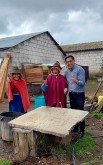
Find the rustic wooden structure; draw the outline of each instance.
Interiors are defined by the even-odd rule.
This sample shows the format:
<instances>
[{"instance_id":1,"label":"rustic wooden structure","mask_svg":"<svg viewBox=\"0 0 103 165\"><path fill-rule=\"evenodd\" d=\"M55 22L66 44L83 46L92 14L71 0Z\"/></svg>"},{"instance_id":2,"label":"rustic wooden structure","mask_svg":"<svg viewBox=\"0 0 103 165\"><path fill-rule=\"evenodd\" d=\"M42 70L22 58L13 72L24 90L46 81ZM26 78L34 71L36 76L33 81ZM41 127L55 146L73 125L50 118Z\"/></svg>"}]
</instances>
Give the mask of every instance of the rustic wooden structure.
<instances>
[{"instance_id":1,"label":"rustic wooden structure","mask_svg":"<svg viewBox=\"0 0 103 165\"><path fill-rule=\"evenodd\" d=\"M4 97L4 95L6 83L7 76L9 64L10 62L10 53L7 53L6 58L5 56L1 66L0 71L0 101L3 101Z\"/></svg>"},{"instance_id":2,"label":"rustic wooden structure","mask_svg":"<svg viewBox=\"0 0 103 165\"><path fill-rule=\"evenodd\" d=\"M57 137L65 138L69 137L69 134L71 137L71 131L76 124L84 119L88 114L88 112L86 111L77 110L73 110L65 108L47 107L40 107L20 117L9 122L9 125L13 127L14 145L15 154L15 159L19 162L21 162L27 158L32 153L33 156L36 156L37 144L37 134L35 133L39 132L44 133L49 135L53 135ZM33 146L33 149L31 149L32 147L30 146ZM20 158L20 154L22 155ZM33 140L33 141L31 140L32 138Z\"/></svg>"},{"instance_id":3,"label":"rustic wooden structure","mask_svg":"<svg viewBox=\"0 0 103 165\"><path fill-rule=\"evenodd\" d=\"M30 96L35 96L33 95L37 96L42 94L42 91L41 86L46 79L50 72L50 66L38 64L39 65L33 64L22 64L22 70L24 78L25 79L27 84L28 90Z\"/></svg>"},{"instance_id":4,"label":"rustic wooden structure","mask_svg":"<svg viewBox=\"0 0 103 165\"><path fill-rule=\"evenodd\" d=\"M37 84L42 83L43 83L43 71L42 67L37 67L39 68L30 68L24 69L25 73L25 78L27 83L37 83L35 84L39 83Z\"/></svg>"},{"instance_id":5,"label":"rustic wooden structure","mask_svg":"<svg viewBox=\"0 0 103 165\"><path fill-rule=\"evenodd\" d=\"M37 64L39 65L31 64L32 65L28 64L29 65L26 64L22 64L22 69L24 77L27 83L34 84L41 84L44 82L42 81L46 79L50 72L50 66L41 65Z\"/></svg>"},{"instance_id":6,"label":"rustic wooden structure","mask_svg":"<svg viewBox=\"0 0 103 165\"><path fill-rule=\"evenodd\" d=\"M43 78L45 81L47 77L50 73L50 68L52 67L48 66L44 66L46 65L42 66L43 70Z\"/></svg>"}]
</instances>

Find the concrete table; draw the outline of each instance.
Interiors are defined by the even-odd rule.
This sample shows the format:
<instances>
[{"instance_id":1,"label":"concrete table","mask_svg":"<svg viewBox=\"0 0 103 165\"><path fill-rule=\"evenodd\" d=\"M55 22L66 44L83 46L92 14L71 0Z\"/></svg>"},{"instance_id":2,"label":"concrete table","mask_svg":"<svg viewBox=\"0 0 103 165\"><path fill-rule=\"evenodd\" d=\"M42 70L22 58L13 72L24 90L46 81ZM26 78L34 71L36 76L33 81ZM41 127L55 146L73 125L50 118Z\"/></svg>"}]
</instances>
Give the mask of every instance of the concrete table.
<instances>
[{"instance_id":1,"label":"concrete table","mask_svg":"<svg viewBox=\"0 0 103 165\"><path fill-rule=\"evenodd\" d=\"M35 150L36 145L36 141L37 137L36 132L39 132L47 134L53 135L64 138L69 135L74 126L81 121L83 121L89 113L86 111L76 110L64 108L50 107L41 107L39 108L38 108L13 120L9 122L9 125L13 127L14 145L15 149L15 153L19 154L18 158L19 157L23 157L24 153L21 153L22 150L22 152L27 150L27 152L25 156L24 157L28 157L28 153L33 156L37 155L36 154L36 148ZM27 149L27 144L29 144L29 149ZM29 136L29 141L28 139ZM19 149L18 147L19 145ZM20 156L21 155L23 156Z\"/></svg>"}]
</instances>

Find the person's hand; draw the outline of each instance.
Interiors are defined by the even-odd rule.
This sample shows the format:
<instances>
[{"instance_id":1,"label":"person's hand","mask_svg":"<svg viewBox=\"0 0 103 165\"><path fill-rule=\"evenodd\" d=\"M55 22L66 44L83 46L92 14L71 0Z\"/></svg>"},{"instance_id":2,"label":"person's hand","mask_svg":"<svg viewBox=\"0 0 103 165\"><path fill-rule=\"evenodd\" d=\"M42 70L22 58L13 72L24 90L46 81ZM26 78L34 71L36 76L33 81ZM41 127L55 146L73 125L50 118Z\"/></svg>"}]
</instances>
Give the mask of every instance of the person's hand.
<instances>
[{"instance_id":1,"label":"person's hand","mask_svg":"<svg viewBox=\"0 0 103 165\"><path fill-rule=\"evenodd\" d=\"M68 90L66 87L64 90L64 94L67 94Z\"/></svg>"},{"instance_id":2,"label":"person's hand","mask_svg":"<svg viewBox=\"0 0 103 165\"><path fill-rule=\"evenodd\" d=\"M42 88L44 84L42 84L41 87Z\"/></svg>"},{"instance_id":3,"label":"person's hand","mask_svg":"<svg viewBox=\"0 0 103 165\"><path fill-rule=\"evenodd\" d=\"M72 83L77 83L78 81L73 75L71 79Z\"/></svg>"},{"instance_id":4,"label":"person's hand","mask_svg":"<svg viewBox=\"0 0 103 165\"><path fill-rule=\"evenodd\" d=\"M46 84L46 80L45 81L44 79L43 84Z\"/></svg>"},{"instance_id":5,"label":"person's hand","mask_svg":"<svg viewBox=\"0 0 103 165\"><path fill-rule=\"evenodd\" d=\"M11 78L9 77L7 77L7 81L10 82L11 82Z\"/></svg>"}]
</instances>

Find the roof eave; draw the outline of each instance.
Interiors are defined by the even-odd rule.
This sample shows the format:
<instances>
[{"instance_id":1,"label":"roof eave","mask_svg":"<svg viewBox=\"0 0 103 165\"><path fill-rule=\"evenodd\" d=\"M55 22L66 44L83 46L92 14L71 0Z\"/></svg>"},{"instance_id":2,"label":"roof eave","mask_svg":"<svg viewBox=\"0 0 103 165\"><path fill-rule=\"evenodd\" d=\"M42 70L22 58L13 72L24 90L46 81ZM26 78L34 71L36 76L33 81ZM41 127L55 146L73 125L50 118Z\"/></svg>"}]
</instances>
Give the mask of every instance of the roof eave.
<instances>
[{"instance_id":1,"label":"roof eave","mask_svg":"<svg viewBox=\"0 0 103 165\"><path fill-rule=\"evenodd\" d=\"M58 48L63 54L64 55L63 58L67 57L66 56L66 53L65 52L55 40L52 36L48 31L44 32L47 33L50 37L55 43Z\"/></svg>"},{"instance_id":2,"label":"roof eave","mask_svg":"<svg viewBox=\"0 0 103 165\"><path fill-rule=\"evenodd\" d=\"M0 48L0 50L6 50L12 47L3 47L5 48Z\"/></svg>"},{"instance_id":3,"label":"roof eave","mask_svg":"<svg viewBox=\"0 0 103 165\"><path fill-rule=\"evenodd\" d=\"M63 52L67 53L78 52L82 52L86 51L84 52L89 51L94 51L103 50L103 48L98 48L96 49L92 49L80 50L76 50L66 51Z\"/></svg>"}]
</instances>

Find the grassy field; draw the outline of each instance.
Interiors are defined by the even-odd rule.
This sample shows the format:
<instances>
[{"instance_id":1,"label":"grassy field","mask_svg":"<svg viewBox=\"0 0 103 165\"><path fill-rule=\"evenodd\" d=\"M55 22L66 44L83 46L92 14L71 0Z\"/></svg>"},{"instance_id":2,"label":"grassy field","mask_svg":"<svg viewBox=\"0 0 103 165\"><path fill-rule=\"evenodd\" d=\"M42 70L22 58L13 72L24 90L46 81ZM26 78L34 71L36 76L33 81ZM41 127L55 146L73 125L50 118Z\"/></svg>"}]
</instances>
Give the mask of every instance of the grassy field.
<instances>
[{"instance_id":1,"label":"grassy field","mask_svg":"<svg viewBox=\"0 0 103 165\"><path fill-rule=\"evenodd\" d=\"M100 83L96 81L98 80L88 80L88 82L86 84L86 96L93 96L99 84ZM97 96L103 95L103 82L97 94Z\"/></svg>"}]
</instances>

